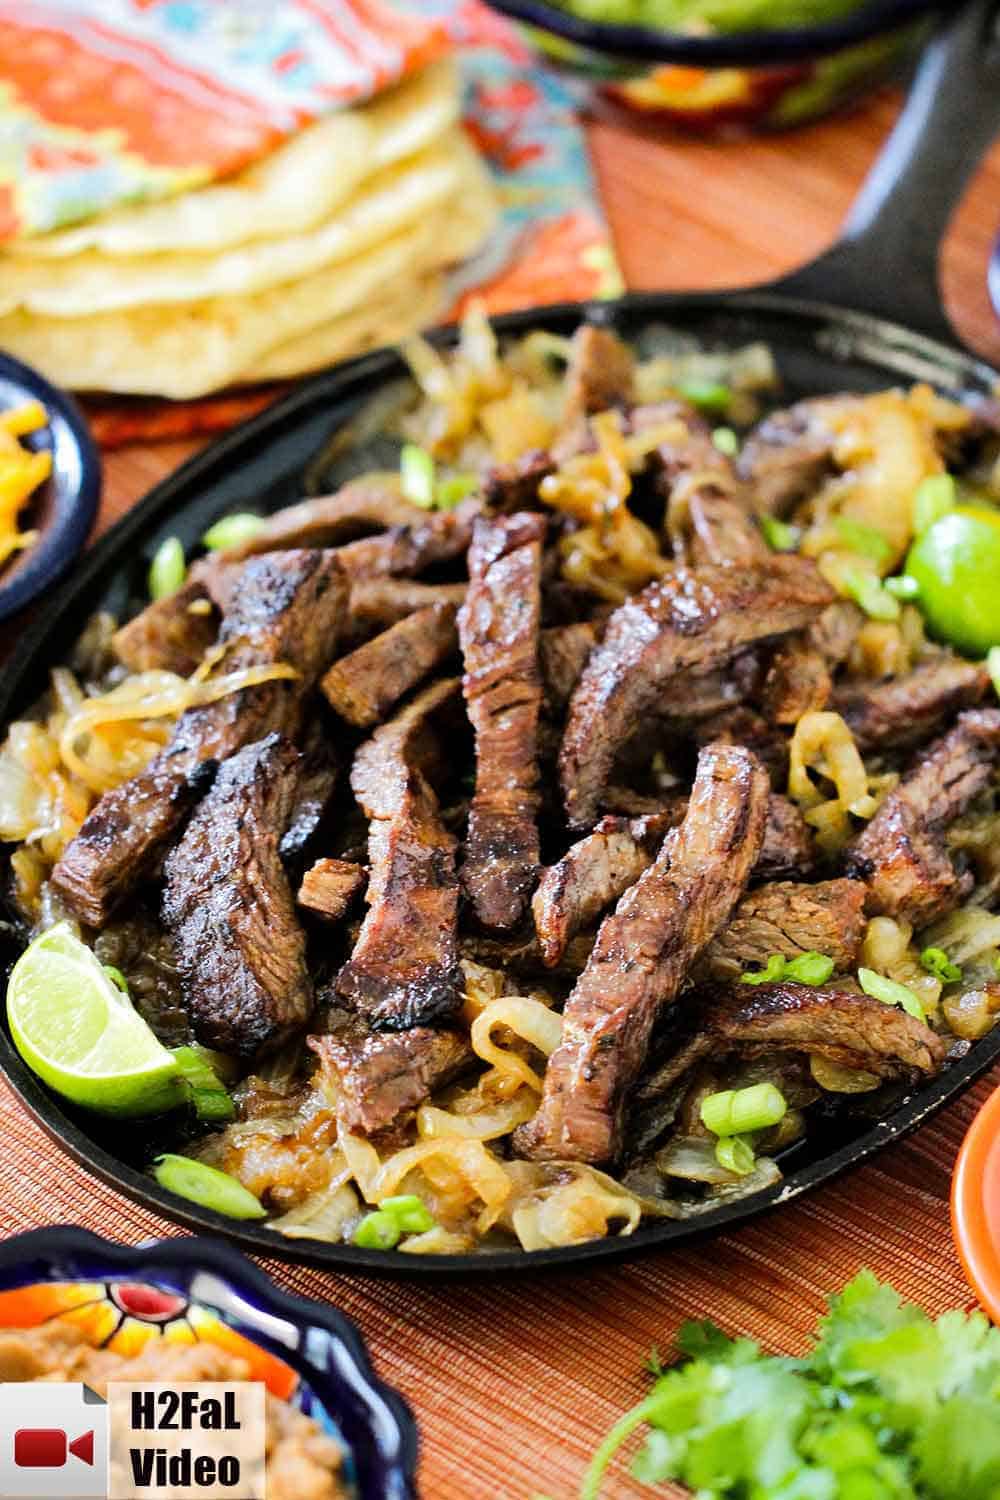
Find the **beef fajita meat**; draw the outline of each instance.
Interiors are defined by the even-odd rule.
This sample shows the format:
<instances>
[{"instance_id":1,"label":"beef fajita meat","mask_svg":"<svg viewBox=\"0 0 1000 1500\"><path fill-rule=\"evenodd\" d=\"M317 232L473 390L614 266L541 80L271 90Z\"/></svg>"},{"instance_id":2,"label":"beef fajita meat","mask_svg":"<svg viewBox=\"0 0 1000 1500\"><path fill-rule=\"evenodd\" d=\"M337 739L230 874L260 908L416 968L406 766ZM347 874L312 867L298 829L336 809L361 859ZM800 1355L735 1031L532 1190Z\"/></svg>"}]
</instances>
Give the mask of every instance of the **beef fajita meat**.
<instances>
[{"instance_id":1,"label":"beef fajita meat","mask_svg":"<svg viewBox=\"0 0 1000 1500\"><path fill-rule=\"evenodd\" d=\"M674 679L688 668L710 672L751 644L800 630L832 599L831 591L812 563L798 558L777 556L761 567L725 567L684 570L652 585L614 611L603 641L591 654L571 700L560 758L559 772L568 820L574 828L592 826L619 747L652 709L683 709L683 701L674 694Z\"/></svg>"},{"instance_id":2,"label":"beef fajita meat","mask_svg":"<svg viewBox=\"0 0 1000 1500\"><path fill-rule=\"evenodd\" d=\"M725 928L717 934L699 962L698 974L718 980L736 979L745 971L764 967L773 953L791 959L807 952L819 952L833 960L835 974L855 969L865 926L865 889L857 880L837 879L812 884L774 881L744 895Z\"/></svg>"},{"instance_id":3,"label":"beef fajita meat","mask_svg":"<svg viewBox=\"0 0 1000 1500\"><path fill-rule=\"evenodd\" d=\"M434 716L457 698L459 679L443 679L429 686L357 750L350 782L360 805L370 820L368 910L353 953L337 977L336 989L349 1005L378 1029L395 1030L447 1021L460 1008L464 987L456 946L458 887L455 858L456 841L443 825L437 799L421 767Z\"/></svg>"},{"instance_id":4,"label":"beef fajita meat","mask_svg":"<svg viewBox=\"0 0 1000 1500\"><path fill-rule=\"evenodd\" d=\"M839 599L828 606L810 626L806 633L807 642L820 652L828 667L833 671L846 661L866 620L865 616L859 607L850 601Z\"/></svg>"},{"instance_id":5,"label":"beef fajita meat","mask_svg":"<svg viewBox=\"0 0 1000 1500\"><path fill-rule=\"evenodd\" d=\"M677 994L688 970L726 922L742 893L762 847L769 792L766 774L750 753L738 747L709 747L702 751L686 817L652 866L631 887L601 926L593 952L564 1009L562 1041L548 1062L542 1099L537 1115L515 1134L515 1150L535 1158L609 1162L618 1154L623 1113L628 1093L642 1069L656 1020Z\"/></svg>"},{"instance_id":6,"label":"beef fajita meat","mask_svg":"<svg viewBox=\"0 0 1000 1500\"><path fill-rule=\"evenodd\" d=\"M477 520L469 556L469 589L458 620L464 663L463 690L476 741L476 785L470 813L461 881L478 920L489 929L508 930L517 925L525 911L539 862L537 740L542 691L538 657L541 557L546 525L544 517L523 511L507 518Z\"/></svg>"},{"instance_id":7,"label":"beef fajita meat","mask_svg":"<svg viewBox=\"0 0 1000 1500\"><path fill-rule=\"evenodd\" d=\"M833 398L811 398L767 416L752 432L743 447L737 463L737 472L750 488L757 513L782 516L816 490L825 476L832 471L834 435L828 419L838 408L857 399L846 396Z\"/></svg>"},{"instance_id":8,"label":"beef fajita meat","mask_svg":"<svg viewBox=\"0 0 1000 1500\"><path fill-rule=\"evenodd\" d=\"M382 720L401 698L458 650L458 639L455 626L456 606L445 603L431 605L406 616L390 628L335 663L322 678L320 686L328 702L341 717L357 727L368 728Z\"/></svg>"},{"instance_id":9,"label":"beef fajita meat","mask_svg":"<svg viewBox=\"0 0 1000 1500\"><path fill-rule=\"evenodd\" d=\"M909 920L917 931L956 907L974 886L971 872L959 872L945 848L944 835L947 825L956 819L995 776L1000 752L1000 709L982 709L961 713L954 728L920 754L914 767L888 796L848 853L848 873L867 882L869 911Z\"/></svg>"},{"instance_id":10,"label":"beef fajita meat","mask_svg":"<svg viewBox=\"0 0 1000 1500\"><path fill-rule=\"evenodd\" d=\"M318 860L304 873L296 897L298 905L328 921L337 922L343 919L354 899L366 884L367 876L365 869L357 863L335 858L323 858Z\"/></svg>"},{"instance_id":11,"label":"beef fajita meat","mask_svg":"<svg viewBox=\"0 0 1000 1500\"><path fill-rule=\"evenodd\" d=\"M680 410L676 421L684 436L660 444L653 455L657 488L666 502L667 528L677 560L693 567L730 564L752 565L766 562L771 554L748 508L730 459L714 443L709 425L694 412Z\"/></svg>"},{"instance_id":12,"label":"beef fajita meat","mask_svg":"<svg viewBox=\"0 0 1000 1500\"><path fill-rule=\"evenodd\" d=\"M720 743L742 745L752 750L768 771L773 787L777 789L787 785L789 765L789 737L784 729L771 723L747 704L738 704L702 720L694 726L694 737L697 744Z\"/></svg>"},{"instance_id":13,"label":"beef fajita meat","mask_svg":"<svg viewBox=\"0 0 1000 1500\"><path fill-rule=\"evenodd\" d=\"M473 496L452 510L430 513L420 512L420 519L373 536L364 537L335 549L338 560L353 584L356 580L375 577L405 577L419 574L434 565L451 561L465 553L471 541L473 524L480 511L480 501Z\"/></svg>"},{"instance_id":14,"label":"beef fajita meat","mask_svg":"<svg viewBox=\"0 0 1000 1500\"><path fill-rule=\"evenodd\" d=\"M764 680L761 703L763 717L773 725L794 726L805 713L826 708L834 685L832 675L823 653L808 641L808 635L799 635L781 643L775 651Z\"/></svg>"},{"instance_id":15,"label":"beef fajita meat","mask_svg":"<svg viewBox=\"0 0 1000 1500\"><path fill-rule=\"evenodd\" d=\"M507 514L534 507L538 500L538 488L543 479L555 472L556 464L551 454L544 450L533 450L510 462L495 466L487 472L482 489L484 507L490 512Z\"/></svg>"},{"instance_id":16,"label":"beef fajita meat","mask_svg":"<svg viewBox=\"0 0 1000 1500\"><path fill-rule=\"evenodd\" d=\"M585 621L543 629L539 636L539 661L547 706L552 713L560 714L564 712L590 653L598 638L598 631L592 623Z\"/></svg>"},{"instance_id":17,"label":"beef fajita meat","mask_svg":"<svg viewBox=\"0 0 1000 1500\"><path fill-rule=\"evenodd\" d=\"M281 840L280 853L286 864L300 865L323 826L330 811L339 778L339 766L325 727L319 719L314 719L301 736L302 752L296 791L286 830Z\"/></svg>"},{"instance_id":18,"label":"beef fajita meat","mask_svg":"<svg viewBox=\"0 0 1000 1500\"><path fill-rule=\"evenodd\" d=\"M201 585L189 580L172 594L152 602L131 620L117 630L112 639L112 647L118 660L135 673L161 669L187 677L200 665L207 650L215 642L219 626L218 612Z\"/></svg>"},{"instance_id":19,"label":"beef fajita meat","mask_svg":"<svg viewBox=\"0 0 1000 1500\"><path fill-rule=\"evenodd\" d=\"M147 876L164 847L204 788L211 766L275 730L293 738L298 734L303 702L325 665L334 656L346 613L347 585L335 555L316 550L266 554L243 565L241 585L219 634L226 674L254 667L287 664L298 676L256 684L183 714L167 747L136 777L103 795L63 854L52 875L53 886L75 915L92 926L101 926L122 897Z\"/></svg>"},{"instance_id":20,"label":"beef fajita meat","mask_svg":"<svg viewBox=\"0 0 1000 1500\"><path fill-rule=\"evenodd\" d=\"M427 515L402 497L398 472L370 472L349 481L333 494L306 499L278 511L266 518L258 531L237 546L226 549L221 555L226 563L269 551L293 548L338 546L367 533L405 526L420 526Z\"/></svg>"},{"instance_id":21,"label":"beef fajita meat","mask_svg":"<svg viewBox=\"0 0 1000 1500\"><path fill-rule=\"evenodd\" d=\"M353 1134L372 1137L392 1127L423 1103L431 1094L476 1061L468 1040L456 1031L419 1026L400 1032L374 1032L357 1016L334 1016L331 1034L309 1038L309 1044L319 1059L320 1080L332 1082L338 1119Z\"/></svg>"},{"instance_id":22,"label":"beef fajita meat","mask_svg":"<svg viewBox=\"0 0 1000 1500\"><path fill-rule=\"evenodd\" d=\"M466 584L428 584L413 580L388 577L356 578L351 584L348 622L351 638L368 636L373 630L386 629L416 611L437 604L460 606L465 598Z\"/></svg>"},{"instance_id":23,"label":"beef fajita meat","mask_svg":"<svg viewBox=\"0 0 1000 1500\"><path fill-rule=\"evenodd\" d=\"M847 721L861 752L912 747L932 737L961 709L972 707L982 701L990 687L990 675L982 665L944 653L920 664L907 675L875 682L846 682L836 689L832 706Z\"/></svg>"},{"instance_id":24,"label":"beef fajita meat","mask_svg":"<svg viewBox=\"0 0 1000 1500\"><path fill-rule=\"evenodd\" d=\"M572 336L566 380L565 426L569 427L576 420L611 408L628 406L634 398L635 361L631 350L612 330L583 323Z\"/></svg>"},{"instance_id":25,"label":"beef fajita meat","mask_svg":"<svg viewBox=\"0 0 1000 1500\"><path fill-rule=\"evenodd\" d=\"M213 786L191 818L184 835L166 860L162 910L164 923L173 939L187 1004L196 1036L206 1045L245 1059L275 1048L309 1020L313 1004L312 986L306 964L305 941L277 849L294 801L299 755L290 743L274 733L230 757L220 769Z\"/></svg>"},{"instance_id":26,"label":"beef fajita meat","mask_svg":"<svg viewBox=\"0 0 1000 1500\"><path fill-rule=\"evenodd\" d=\"M557 863L543 871L531 904L542 957L549 967L561 962L571 937L596 921L652 864L667 834L683 820L687 801L679 797L661 811L634 817L606 815L591 834L576 842ZM814 839L799 810L787 798L771 793L762 846L753 875L772 880L780 876L809 874L815 862Z\"/></svg>"}]
</instances>

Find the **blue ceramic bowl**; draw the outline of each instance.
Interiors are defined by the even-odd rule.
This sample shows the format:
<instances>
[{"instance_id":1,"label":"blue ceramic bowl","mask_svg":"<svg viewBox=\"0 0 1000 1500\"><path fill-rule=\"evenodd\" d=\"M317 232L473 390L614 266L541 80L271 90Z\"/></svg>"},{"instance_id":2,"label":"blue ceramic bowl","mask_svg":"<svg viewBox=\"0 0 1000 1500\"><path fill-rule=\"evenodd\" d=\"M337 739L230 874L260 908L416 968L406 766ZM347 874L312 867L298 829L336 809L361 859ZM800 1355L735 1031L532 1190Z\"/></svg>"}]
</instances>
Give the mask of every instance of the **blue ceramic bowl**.
<instances>
[{"instance_id":1,"label":"blue ceramic bowl","mask_svg":"<svg viewBox=\"0 0 1000 1500\"><path fill-rule=\"evenodd\" d=\"M949 0L871 0L840 21L806 27L698 35L582 19L548 0L488 0L492 7L518 22L527 41L550 61L592 82L597 103L654 127L663 124L714 134L795 126L847 104L898 69L928 37L934 18L950 8Z\"/></svg>"},{"instance_id":2,"label":"blue ceramic bowl","mask_svg":"<svg viewBox=\"0 0 1000 1500\"><path fill-rule=\"evenodd\" d=\"M349 1474L358 1500L416 1500L416 1426L405 1400L375 1375L357 1327L333 1307L283 1293L240 1253L221 1242L206 1238L166 1239L135 1248L115 1244L81 1228L61 1226L29 1232L0 1242L0 1325L25 1326L70 1313L95 1341L113 1348L120 1332L133 1348L148 1326L151 1337L213 1342L250 1359L253 1374L340 1440L350 1457Z\"/></svg>"},{"instance_id":3,"label":"blue ceramic bowl","mask_svg":"<svg viewBox=\"0 0 1000 1500\"><path fill-rule=\"evenodd\" d=\"M52 451L52 476L30 501L30 509L24 513L24 523L41 533L33 546L15 554L0 568L0 621L14 614L58 580L82 550L95 515L101 491L101 462L84 417L74 401L28 366L0 352L0 412L29 400L39 400L49 413L49 426L24 440L28 447Z\"/></svg>"}]
</instances>

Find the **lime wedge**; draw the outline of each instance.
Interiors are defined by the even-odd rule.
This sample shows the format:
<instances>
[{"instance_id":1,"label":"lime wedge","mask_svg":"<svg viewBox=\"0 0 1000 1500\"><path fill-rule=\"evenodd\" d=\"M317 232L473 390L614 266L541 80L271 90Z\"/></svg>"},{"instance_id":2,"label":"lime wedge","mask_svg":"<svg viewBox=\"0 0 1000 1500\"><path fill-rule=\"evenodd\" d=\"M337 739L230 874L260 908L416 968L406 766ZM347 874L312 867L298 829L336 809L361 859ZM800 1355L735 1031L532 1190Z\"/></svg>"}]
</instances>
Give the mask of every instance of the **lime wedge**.
<instances>
[{"instance_id":1,"label":"lime wedge","mask_svg":"<svg viewBox=\"0 0 1000 1500\"><path fill-rule=\"evenodd\" d=\"M35 939L14 966L7 990L7 1017L13 1041L25 1062L49 1087L76 1104L105 1114L128 1118L160 1114L180 1103L177 1063L88 948L63 921Z\"/></svg>"}]
</instances>

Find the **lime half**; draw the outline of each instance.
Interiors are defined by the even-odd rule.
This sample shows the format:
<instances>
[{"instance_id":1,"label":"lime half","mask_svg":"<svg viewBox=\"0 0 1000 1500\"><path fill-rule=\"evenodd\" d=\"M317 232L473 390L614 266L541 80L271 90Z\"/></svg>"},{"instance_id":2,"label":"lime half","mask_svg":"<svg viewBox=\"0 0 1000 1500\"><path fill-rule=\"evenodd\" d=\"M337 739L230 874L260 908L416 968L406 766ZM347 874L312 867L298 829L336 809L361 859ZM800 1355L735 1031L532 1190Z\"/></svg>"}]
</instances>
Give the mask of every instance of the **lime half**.
<instances>
[{"instance_id":1,"label":"lime half","mask_svg":"<svg viewBox=\"0 0 1000 1500\"><path fill-rule=\"evenodd\" d=\"M63 921L32 941L11 972L7 998L7 1015L12 1038L25 1063L50 1087L73 1103L111 1116L138 1117L163 1113L181 1102L177 1063L88 948Z\"/></svg>"}]
</instances>

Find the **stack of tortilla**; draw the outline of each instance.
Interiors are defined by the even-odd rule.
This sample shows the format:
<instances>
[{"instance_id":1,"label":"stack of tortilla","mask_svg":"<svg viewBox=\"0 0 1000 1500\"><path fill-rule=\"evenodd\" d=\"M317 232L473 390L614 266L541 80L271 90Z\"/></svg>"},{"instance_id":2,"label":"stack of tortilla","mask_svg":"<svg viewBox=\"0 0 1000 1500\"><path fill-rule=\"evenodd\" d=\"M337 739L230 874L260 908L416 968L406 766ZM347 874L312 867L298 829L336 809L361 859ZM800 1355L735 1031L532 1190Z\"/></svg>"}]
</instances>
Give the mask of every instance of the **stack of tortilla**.
<instances>
[{"instance_id":1,"label":"stack of tortilla","mask_svg":"<svg viewBox=\"0 0 1000 1500\"><path fill-rule=\"evenodd\" d=\"M6 243L0 254L0 347L40 368L55 380L78 390L161 395L181 399L203 396L229 385L295 376L410 334L443 312L444 272L480 248L497 219L489 176L460 127L460 84L451 61L438 62L370 102L323 118L238 175L169 200L113 211L74 228Z\"/></svg>"}]
</instances>

